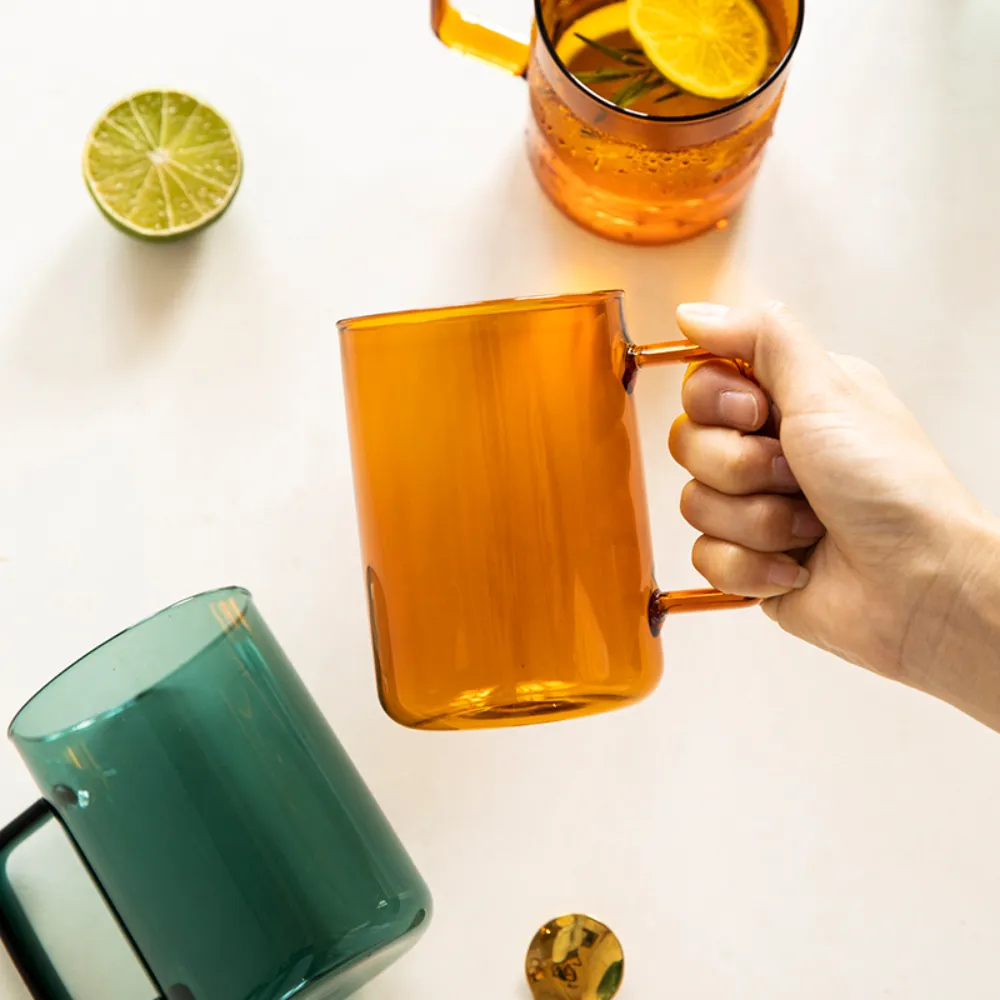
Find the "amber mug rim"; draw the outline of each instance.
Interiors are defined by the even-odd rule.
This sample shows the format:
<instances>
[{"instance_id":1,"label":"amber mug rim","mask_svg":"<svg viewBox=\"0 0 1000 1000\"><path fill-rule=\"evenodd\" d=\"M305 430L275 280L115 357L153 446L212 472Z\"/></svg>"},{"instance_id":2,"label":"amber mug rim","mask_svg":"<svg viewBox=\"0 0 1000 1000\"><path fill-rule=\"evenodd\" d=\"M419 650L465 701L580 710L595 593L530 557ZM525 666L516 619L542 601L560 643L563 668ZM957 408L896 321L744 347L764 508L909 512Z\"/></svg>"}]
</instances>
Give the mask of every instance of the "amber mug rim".
<instances>
[{"instance_id":1,"label":"amber mug rim","mask_svg":"<svg viewBox=\"0 0 1000 1000\"><path fill-rule=\"evenodd\" d=\"M341 335L355 331L359 332L391 326L404 326L435 322L450 318L463 319L478 315L488 315L547 310L580 306L608 300L622 301L626 292L621 289L605 289L590 292L559 294L543 294L531 296L514 296L497 299L479 300L451 306L439 306L378 313L342 319L337 322L338 331ZM626 340L631 343L626 332Z\"/></svg>"},{"instance_id":2,"label":"amber mug rim","mask_svg":"<svg viewBox=\"0 0 1000 1000\"><path fill-rule=\"evenodd\" d=\"M558 55L552 39L543 19L542 0L534 0L534 28L545 45L548 55L565 78L583 95L609 112L643 122L658 122L674 124L705 122L728 115L758 99L783 78L801 38L805 16L806 0L796 0L796 24L789 43L781 58L772 71L753 91L734 101L712 111L693 115L677 116L647 114L621 107L586 87L571 73Z\"/></svg>"}]
</instances>

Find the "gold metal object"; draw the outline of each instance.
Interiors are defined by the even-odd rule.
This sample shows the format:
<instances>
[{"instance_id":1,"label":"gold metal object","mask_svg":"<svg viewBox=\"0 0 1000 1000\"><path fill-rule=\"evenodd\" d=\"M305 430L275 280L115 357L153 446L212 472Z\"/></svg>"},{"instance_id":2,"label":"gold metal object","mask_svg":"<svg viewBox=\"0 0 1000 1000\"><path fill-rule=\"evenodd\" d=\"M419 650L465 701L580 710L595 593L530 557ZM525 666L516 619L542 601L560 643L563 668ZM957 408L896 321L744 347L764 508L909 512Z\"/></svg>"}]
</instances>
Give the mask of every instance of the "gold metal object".
<instances>
[{"instance_id":1,"label":"gold metal object","mask_svg":"<svg viewBox=\"0 0 1000 1000\"><path fill-rule=\"evenodd\" d=\"M618 991L624 972L624 958L620 943L613 931L601 922L583 914L570 914L551 920L538 930L528 949L525 966L526 976L535 1000L610 1000Z\"/></svg>"}]
</instances>

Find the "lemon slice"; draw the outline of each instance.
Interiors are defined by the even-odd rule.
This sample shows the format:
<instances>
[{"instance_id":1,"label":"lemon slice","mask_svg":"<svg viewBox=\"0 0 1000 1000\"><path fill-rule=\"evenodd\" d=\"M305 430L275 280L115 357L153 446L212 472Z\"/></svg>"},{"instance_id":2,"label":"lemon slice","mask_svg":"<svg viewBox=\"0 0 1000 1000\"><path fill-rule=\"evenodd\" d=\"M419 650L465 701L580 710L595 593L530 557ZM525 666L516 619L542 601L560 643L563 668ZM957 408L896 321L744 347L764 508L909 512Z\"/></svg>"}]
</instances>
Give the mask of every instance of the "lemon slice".
<instances>
[{"instance_id":1,"label":"lemon slice","mask_svg":"<svg viewBox=\"0 0 1000 1000\"><path fill-rule=\"evenodd\" d=\"M630 31L653 65L668 79L688 93L707 98L724 99L740 97L750 92L761 82L769 63L770 31L764 16L752 0L628 0L628 22Z\"/></svg>"},{"instance_id":2,"label":"lemon slice","mask_svg":"<svg viewBox=\"0 0 1000 1000\"><path fill-rule=\"evenodd\" d=\"M241 152L229 124L214 109L181 92L159 90L137 93L117 103L98 120L87 139L83 161L84 176L89 190L99 208L115 225L135 237L165 242L198 231L219 218L234 198L242 176Z\"/></svg>"},{"instance_id":3,"label":"lemon slice","mask_svg":"<svg viewBox=\"0 0 1000 1000\"><path fill-rule=\"evenodd\" d=\"M588 45L579 38L578 34L594 40L598 40L629 29L628 3L623 0L592 11L575 22L560 39L556 47L556 52L564 66L568 67L570 63Z\"/></svg>"}]
</instances>

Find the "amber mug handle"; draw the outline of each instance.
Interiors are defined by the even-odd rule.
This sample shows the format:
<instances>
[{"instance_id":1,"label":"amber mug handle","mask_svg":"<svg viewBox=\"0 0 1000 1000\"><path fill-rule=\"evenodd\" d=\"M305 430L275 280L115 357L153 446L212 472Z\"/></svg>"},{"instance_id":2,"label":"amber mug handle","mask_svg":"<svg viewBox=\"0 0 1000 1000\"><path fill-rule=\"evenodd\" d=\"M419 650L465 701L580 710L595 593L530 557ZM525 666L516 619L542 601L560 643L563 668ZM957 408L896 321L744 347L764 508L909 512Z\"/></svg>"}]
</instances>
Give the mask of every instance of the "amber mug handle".
<instances>
[{"instance_id":1,"label":"amber mug handle","mask_svg":"<svg viewBox=\"0 0 1000 1000\"><path fill-rule=\"evenodd\" d=\"M431 14L432 26L437 37L448 47L491 63L517 76L524 76L529 62L530 46L493 29L466 18L446 0L431 0Z\"/></svg>"},{"instance_id":2,"label":"amber mug handle","mask_svg":"<svg viewBox=\"0 0 1000 1000\"><path fill-rule=\"evenodd\" d=\"M650 624L654 634L658 634L666 617L672 614L750 607L760 603L760 599L725 593L714 588L664 591L657 589L651 595L648 612ZM627 392L631 392L638 372L641 368L663 364L687 364L697 361L713 359L718 357L687 340L645 345L629 344L623 383ZM736 365L744 376L755 381L751 366L744 361L735 359L720 359Z\"/></svg>"}]
</instances>

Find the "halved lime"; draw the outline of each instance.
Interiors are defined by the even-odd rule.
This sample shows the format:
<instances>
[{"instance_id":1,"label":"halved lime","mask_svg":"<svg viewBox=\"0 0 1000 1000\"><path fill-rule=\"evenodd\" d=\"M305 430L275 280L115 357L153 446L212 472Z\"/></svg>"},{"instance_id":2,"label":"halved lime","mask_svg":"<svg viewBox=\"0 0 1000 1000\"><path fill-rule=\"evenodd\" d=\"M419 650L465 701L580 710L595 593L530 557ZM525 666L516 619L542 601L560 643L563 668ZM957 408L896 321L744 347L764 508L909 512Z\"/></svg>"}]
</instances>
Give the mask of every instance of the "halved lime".
<instances>
[{"instance_id":1,"label":"halved lime","mask_svg":"<svg viewBox=\"0 0 1000 1000\"><path fill-rule=\"evenodd\" d=\"M86 183L97 205L113 224L135 237L165 242L198 231L219 218L233 199L243 175L240 148L229 124L213 108L182 92L157 90L137 93L113 105L95 124L85 144L83 166Z\"/></svg>"}]
</instances>

